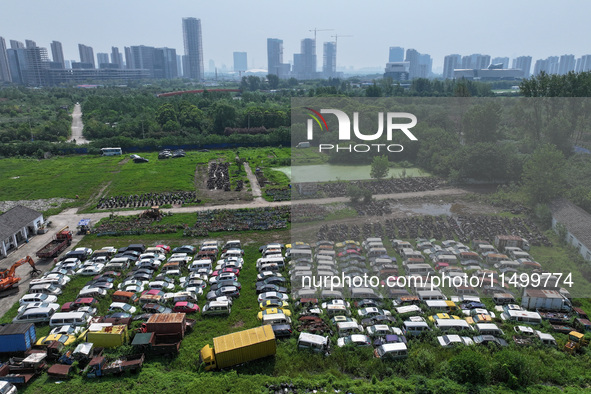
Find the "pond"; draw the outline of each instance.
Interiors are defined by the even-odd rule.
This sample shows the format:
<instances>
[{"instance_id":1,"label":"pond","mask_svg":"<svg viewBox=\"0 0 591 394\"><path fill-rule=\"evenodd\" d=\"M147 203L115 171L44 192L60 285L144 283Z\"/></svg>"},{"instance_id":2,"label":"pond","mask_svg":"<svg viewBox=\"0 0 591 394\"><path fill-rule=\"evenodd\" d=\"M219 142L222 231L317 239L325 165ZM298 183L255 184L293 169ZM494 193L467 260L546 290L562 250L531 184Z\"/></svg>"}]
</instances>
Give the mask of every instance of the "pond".
<instances>
[{"instance_id":1,"label":"pond","mask_svg":"<svg viewBox=\"0 0 591 394\"><path fill-rule=\"evenodd\" d=\"M303 182L323 182L341 180L360 180L371 179L370 175L371 165L353 166L325 164L315 165L291 166L274 168L274 170L280 171L286 174L294 183ZM416 177L429 176L430 174L418 168L390 168L388 177L400 178L401 177Z\"/></svg>"}]
</instances>

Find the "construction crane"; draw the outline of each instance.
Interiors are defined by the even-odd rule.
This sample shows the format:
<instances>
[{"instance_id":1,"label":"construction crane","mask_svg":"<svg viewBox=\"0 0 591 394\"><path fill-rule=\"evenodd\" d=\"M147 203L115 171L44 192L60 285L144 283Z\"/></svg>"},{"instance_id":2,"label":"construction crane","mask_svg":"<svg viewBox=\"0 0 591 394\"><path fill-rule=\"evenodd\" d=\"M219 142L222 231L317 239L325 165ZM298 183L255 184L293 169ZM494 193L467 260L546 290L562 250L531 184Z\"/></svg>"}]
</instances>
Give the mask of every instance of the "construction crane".
<instances>
[{"instance_id":1,"label":"construction crane","mask_svg":"<svg viewBox=\"0 0 591 394\"><path fill-rule=\"evenodd\" d=\"M0 271L0 291L8 290L15 285L17 285L22 278L15 276L15 272L18 267L26 263L30 264L32 268L31 275L35 275L41 272L40 270L36 268L34 261L30 256L26 256L26 257L16 262L8 269Z\"/></svg>"},{"instance_id":2,"label":"construction crane","mask_svg":"<svg viewBox=\"0 0 591 394\"><path fill-rule=\"evenodd\" d=\"M314 32L314 40L316 43L317 33L319 31L332 31L335 29L320 29L314 28L313 30L309 30L309 32Z\"/></svg>"},{"instance_id":3,"label":"construction crane","mask_svg":"<svg viewBox=\"0 0 591 394\"><path fill-rule=\"evenodd\" d=\"M340 35L336 34L333 36L331 36L331 38L335 38L335 47L337 46L338 42L338 37L354 37L351 35Z\"/></svg>"}]
</instances>

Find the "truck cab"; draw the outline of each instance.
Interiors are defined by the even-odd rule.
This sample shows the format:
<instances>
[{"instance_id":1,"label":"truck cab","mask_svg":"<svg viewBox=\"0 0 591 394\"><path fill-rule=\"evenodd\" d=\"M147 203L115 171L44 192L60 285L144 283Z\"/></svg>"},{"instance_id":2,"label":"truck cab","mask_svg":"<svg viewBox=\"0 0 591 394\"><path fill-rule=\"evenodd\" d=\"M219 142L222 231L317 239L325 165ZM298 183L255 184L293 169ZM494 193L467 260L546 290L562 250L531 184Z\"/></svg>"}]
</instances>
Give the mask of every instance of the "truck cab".
<instances>
[{"instance_id":1,"label":"truck cab","mask_svg":"<svg viewBox=\"0 0 591 394\"><path fill-rule=\"evenodd\" d=\"M205 370L207 371L218 368L217 367L215 357L214 350L210 345L206 345L201 349L200 354L200 363L203 363L205 366Z\"/></svg>"}]
</instances>

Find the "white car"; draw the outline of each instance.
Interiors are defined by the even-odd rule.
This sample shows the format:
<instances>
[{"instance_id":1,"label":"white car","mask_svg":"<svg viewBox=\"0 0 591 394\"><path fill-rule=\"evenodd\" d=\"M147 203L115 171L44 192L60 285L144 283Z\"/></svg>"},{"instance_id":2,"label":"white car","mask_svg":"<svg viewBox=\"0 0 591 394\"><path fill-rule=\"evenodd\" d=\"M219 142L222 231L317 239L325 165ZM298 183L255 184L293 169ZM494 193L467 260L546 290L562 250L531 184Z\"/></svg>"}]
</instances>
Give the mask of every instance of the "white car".
<instances>
[{"instance_id":1,"label":"white car","mask_svg":"<svg viewBox=\"0 0 591 394\"><path fill-rule=\"evenodd\" d=\"M60 334L67 335L75 335L81 333L84 327L80 326L66 325L64 326L59 326L54 328L50 331L49 335L56 335Z\"/></svg>"},{"instance_id":2,"label":"white car","mask_svg":"<svg viewBox=\"0 0 591 394\"><path fill-rule=\"evenodd\" d=\"M39 302L46 303L56 303L57 301L57 296L53 295L50 295L42 293L35 293L33 294L26 294L19 300L19 304L22 305L26 305L26 304Z\"/></svg>"},{"instance_id":3,"label":"white car","mask_svg":"<svg viewBox=\"0 0 591 394\"><path fill-rule=\"evenodd\" d=\"M129 304L120 302L113 302L109 307L109 312L126 312L131 314L135 313L137 309L133 306Z\"/></svg>"},{"instance_id":4,"label":"white car","mask_svg":"<svg viewBox=\"0 0 591 394\"><path fill-rule=\"evenodd\" d=\"M53 279L57 279L61 281L66 284L70 282L71 278L68 276L67 275L55 272L46 272L42 277L42 278Z\"/></svg>"},{"instance_id":5,"label":"white car","mask_svg":"<svg viewBox=\"0 0 591 394\"><path fill-rule=\"evenodd\" d=\"M106 265L98 263L94 263L93 265L90 265L82 268L77 271L76 272L77 275L88 276L92 276L100 274L104 269Z\"/></svg>"},{"instance_id":6,"label":"white car","mask_svg":"<svg viewBox=\"0 0 591 394\"><path fill-rule=\"evenodd\" d=\"M377 337L392 334L392 329L387 325L383 324L379 324L377 325L373 325L366 328L367 335L371 337Z\"/></svg>"},{"instance_id":7,"label":"white car","mask_svg":"<svg viewBox=\"0 0 591 394\"><path fill-rule=\"evenodd\" d=\"M337 305L344 306L347 308L351 307L350 306L350 303L344 300L340 299L332 299L331 301L325 302L321 304L322 309L326 309L329 305Z\"/></svg>"},{"instance_id":8,"label":"white car","mask_svg":"<svg viewBox=\"0 0 591 394\"><path fill-rule=\"evenodd\" d=\"M358 315L361 317L370 317L380 315L390 316L391 312L390 311L375 307L367 307L358 310Z\"/></svg>"},{"instance_id":9,"label":"white car","mask_svg":"<svg viewBox=\"0 0 591 394\"><path fill-rule=\"evenodd\" d=\"M61 306L57 303L35 302L30 302L32 303L21 304L17 311L18 314L22 314L25 310L35 308L50 308L54 310L54 311L58 311L60 307Z\"/></svg>"},{"instance_id":10,"label":"white car","mask_svg":"<svg viewBox=\"0 0 591 394\"><path fill-rule=\"evenodd\" d=\"M149 259L157 260L161 262L165 260L166 260L166 256L164 254L154 253L144 253L139 256L139 258L140 260Z\"/></svg>"},{"instance_id":11,"label":"white car","mask_svg":"<svg viewBox=\"0 0 591 394\"><path fill-rule=\"evenodd\" d=\"M474 344L473 340L468 337L456 335L446 335L442 336L438 336L437 339L439 343L442 347L451 347L459 344L468 346Z\"/></svg>"},{"instance_id":12,"label":"white car","mask_svg":"<svg viewBox=\"0 0 591 394\"><path fill-rule=\"evenodd\" d=\"M266 300L273 299L275 299L283 301L288 301L290 297L286 294L277 292L265 292L258 295L258 303L260 303Z\"/></svg>"},{"instance_id":13,"label":"white car","mask_svg":"<svg viewBox=\"0 0 591 394\"><path fill-rule=\"evenodd\" d=\"M165 281L153 281L148 283L148 287L151 289L156 289L165 291L168 290L173 290L175 287L174 283L172 283Z\"/></svg>"},{"instance_id":14,"label":"white car","mask_svg":"<svg viewBox=\"0 0 591 394\"><path fill-rule=\"evenodd\" d=\"M118 289L123 290L127 287L130 286L139 286L143 289L149 282L137 280L138 279L128 279L118 285Z\"/></svg>"},{"instance_id":15,"label":"white car","mask_svg":"<svg viewBox=\"0 0 591 394\"><path fill-rule=\"evenodd\" d=\"M91 316L97 315L96 314L98 310L97 309L97 308L89 306L82 306L75 311L78 312L84 312Z\"/></svg>"},{"instance_id":16,"label":"white car","mask_svg":"<svg viewBox=\"0 0 591 394\"><path fill-rule=\"evenodd\" d=\"M351 345L362 346L366 347L371 346L372 342L368 336L360 334L356 334L348 336L339 338L338 337L337 344L338 347L343 347L347 345Z\"/></svg>"},{"instance_id":17,"label":"white car","mask_svg":"<svg viewBox=\"0 0 591 394\"><path fill-rule=\"evenodd\" d=\"M98 296L104 297L107 293L106 289L96 287L84 286L80 291L78 295L78 298L92 297L100 297Z\"/></svg>"}]
</instances>

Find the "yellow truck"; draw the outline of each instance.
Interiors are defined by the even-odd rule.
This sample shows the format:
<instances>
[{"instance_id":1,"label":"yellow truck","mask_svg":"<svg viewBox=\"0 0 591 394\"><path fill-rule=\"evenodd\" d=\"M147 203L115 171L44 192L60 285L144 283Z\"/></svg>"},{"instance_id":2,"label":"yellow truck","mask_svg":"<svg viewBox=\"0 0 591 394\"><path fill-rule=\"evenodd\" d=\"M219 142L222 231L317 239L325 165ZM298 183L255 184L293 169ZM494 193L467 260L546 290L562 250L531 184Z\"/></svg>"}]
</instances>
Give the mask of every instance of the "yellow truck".
<instances>
[{"instance_id":1,"label":"yellow truck","mask_svg":"<svg viewBox=\"0 0 591 394\"><path fill-rule=\"evenodd\" d=\"M106 326L102 327L98 330L94 331L88 330L86 337L86 342L93 343L95 347L101 347L108 348L117 347L129 343L129 333L126 325L114 325L112 326Z\"/></svg>"},{"instance_id":2,"label":"yellow truck","mask_svg":"<svg viewBox=\"0 0 591 394\"><path fill-rule=\"evenodd\" d=\"M200 352L200 363L205 363L205 370L220 369L225 368L251 361L276 354L276 341L272 326L266 325L222 336L213 339L213 349L209 344L203 347Z\"/></svg>"}]
</instances>

